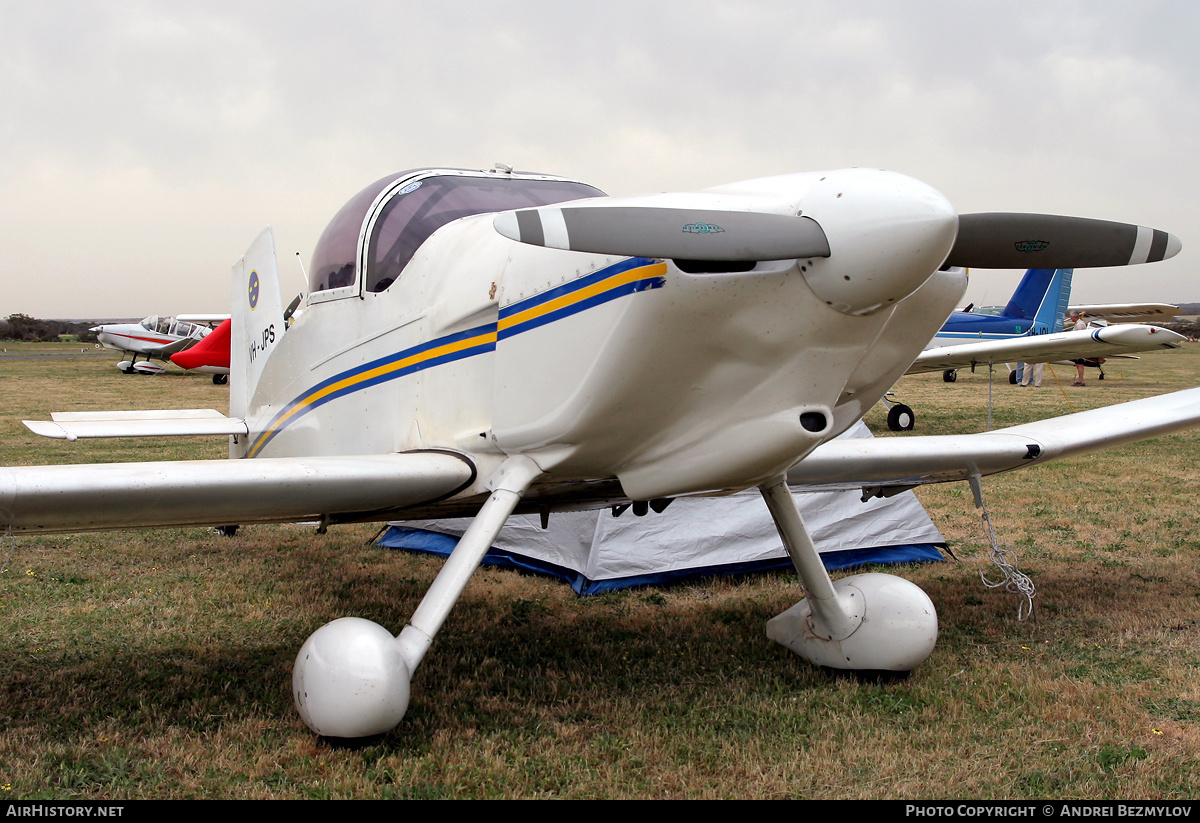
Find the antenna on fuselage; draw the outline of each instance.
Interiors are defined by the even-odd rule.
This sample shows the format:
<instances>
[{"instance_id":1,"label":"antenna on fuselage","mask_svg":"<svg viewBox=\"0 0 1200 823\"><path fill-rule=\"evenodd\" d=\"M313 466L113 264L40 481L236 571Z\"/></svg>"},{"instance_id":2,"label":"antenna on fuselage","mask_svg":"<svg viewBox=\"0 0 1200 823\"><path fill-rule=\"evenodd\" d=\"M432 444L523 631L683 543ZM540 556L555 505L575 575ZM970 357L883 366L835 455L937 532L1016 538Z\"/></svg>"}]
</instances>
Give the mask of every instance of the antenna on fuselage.
<instances>
[{"instance_id":1,"label":"antenna on fuselage","mask_svg":"<svg viewBox=\"0 0 1200 823\"><path fill-rule=\"evenodd\" d=\"M308 286L308 278L306 270L304 266L300 251L296 251L296 255L297 261L301 270L303 283L302 294Z\"/></svg>"},{"instance_id":2,"label":"antenna on fuselage","mask_svg":"<svg viewBox=\"0 0 1200 823\"><path fill-rule=\"evenodd\" d=\"M300 251L296 251L296 256L302 275L303 286L299 294L293 300L285 310L284 315L284 321L286 325L290 326L291 320L296 310L304 299L305 295L305 291L308 287L308 281L306 269L304 265Z\"/></svg>"}]
</instances>

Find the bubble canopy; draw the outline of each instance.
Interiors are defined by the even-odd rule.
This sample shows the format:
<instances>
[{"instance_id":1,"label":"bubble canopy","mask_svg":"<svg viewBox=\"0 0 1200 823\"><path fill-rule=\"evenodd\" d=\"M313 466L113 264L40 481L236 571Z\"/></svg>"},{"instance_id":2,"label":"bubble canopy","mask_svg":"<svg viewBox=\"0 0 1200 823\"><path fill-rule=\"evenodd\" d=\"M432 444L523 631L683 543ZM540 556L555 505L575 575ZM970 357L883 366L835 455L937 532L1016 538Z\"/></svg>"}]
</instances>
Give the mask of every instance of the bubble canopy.
<instances>
[{"instance_id":1,"label":"bubble canopy","mask_svg":"<svg viewBox=\"0 0 1200 823\"><path fill-rule=\"evenodd\" d=\"M405 171L382 178L363 189L340 209L321 235L313 254L309 280L310 295L334 291L358 294L357 283L367 292L382 292L396 280L417 250L436 230L457 219L473 215L541 206L604 195L602 191L586 184L558 178L490 172L426 169ZM365 237L366 247L360 254L360 243Z\"/></svg>"}]
</instances>

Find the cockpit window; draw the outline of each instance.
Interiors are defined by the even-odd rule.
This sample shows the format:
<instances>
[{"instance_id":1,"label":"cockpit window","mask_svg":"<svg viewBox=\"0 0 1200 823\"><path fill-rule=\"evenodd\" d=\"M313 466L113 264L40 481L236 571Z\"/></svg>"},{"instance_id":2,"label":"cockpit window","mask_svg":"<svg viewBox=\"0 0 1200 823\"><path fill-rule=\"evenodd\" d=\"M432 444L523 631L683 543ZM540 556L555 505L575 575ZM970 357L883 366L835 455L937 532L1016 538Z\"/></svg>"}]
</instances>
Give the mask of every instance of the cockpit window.
<instances>
[{"instance_id":1,"label":"cockpit window","mask_svg":"<svg viewBox=\"0 0 1200 823\"><path fill-rule=\"evenodd\" d=\"M327 226L317 243L311 263L309 282L310 292L316 292L352 285L354 281L359 237L363 222L370 207L381 192L396 179L412 172L403 172L385 177L369 185L343 206Z\"/></svg>"},{"instance_id":2,"label":"cockpit window","mask_svg":"<svg viewBox=\"0 0 1200 823\"><path fill-rule=\"evenodd\" d=\"M417 180L399 189L384 206L375 223L370 237L366 262L366 291L381 292L393 283L425 240L438 229L454 220L473 215L541 206L585 198L603 196L603 192L585 184L563 181L515 178L458 176L444 175Z\"/></svg>"}]
</instances>

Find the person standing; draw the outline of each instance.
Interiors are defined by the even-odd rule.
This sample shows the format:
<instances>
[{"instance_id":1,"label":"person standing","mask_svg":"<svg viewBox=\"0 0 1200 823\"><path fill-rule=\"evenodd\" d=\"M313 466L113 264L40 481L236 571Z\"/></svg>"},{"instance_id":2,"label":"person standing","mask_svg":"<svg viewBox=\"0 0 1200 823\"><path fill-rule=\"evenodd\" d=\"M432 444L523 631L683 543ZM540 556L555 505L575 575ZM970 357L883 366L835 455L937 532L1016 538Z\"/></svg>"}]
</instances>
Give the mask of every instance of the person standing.
<instances>
[{"instance_id":1,"label":"person standing","mask_svg":"<svg viewBox=\"0 0 1200 823\"><path fill-rule=\"evenodd\" d=\"M1027 363L1024 364L1024 372L1019 385L1025 387L1032 385L1035 387L1041 387L1044 367L1044 363L1039 362L1035 364Z\"/></svg>"},{"instance_id":2,"label":"person standing","mask_svg":"<svg viewBox=\"0 0 1200 823\"><path fill-rule=\"evenodd\" d=\"M1076 387L1083 387L1086 385L1084 379L1084 370L1087 360L1082 358L1072 360L1077 370L1077 379L1072 385ZM1068 319L1073 323L1072 330L1078 331L1086 329L1089 325L1080 313L1076 311L1071 311Z\"/></svg>"}]
</instances>

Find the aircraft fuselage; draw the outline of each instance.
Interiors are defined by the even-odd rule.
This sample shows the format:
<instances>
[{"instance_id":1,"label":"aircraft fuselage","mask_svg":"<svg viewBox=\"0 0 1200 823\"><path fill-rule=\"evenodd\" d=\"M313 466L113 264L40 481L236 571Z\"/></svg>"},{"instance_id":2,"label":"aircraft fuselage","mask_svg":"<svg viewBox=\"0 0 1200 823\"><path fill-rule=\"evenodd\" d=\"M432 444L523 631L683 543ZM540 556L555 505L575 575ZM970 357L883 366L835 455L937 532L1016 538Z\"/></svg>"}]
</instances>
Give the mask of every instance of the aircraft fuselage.
<instances>
[{"instance_id":1,"label":"aircraft fuselage","mask_svg":"<svg viewBox=\"0 0 1200 823\"><path fill-rule=\"evenodd\" d=\"M966 287L962 270L937 272L955 236L955 213L938 193L910 178L870 169L771 178L712 190L704 195L744 209L814 217L824 227L834 252L831 258L756 262L749 270L690 273L688 261L579 253L515 243L493 229L494 212L467 216L442 226L421 244L398 278L380 291L343 286L336 299L312 299L289 330L265 328L251 337L247 358L268 357L247 412L251 433L235 450L236 456L367 454L438 448L470 455L484 477L509 454L525 454L554 481L618 478L628 497L639 499L750 486L781 473L817 445L846 429L877 401L937 330ZM387 204L383 195L365 219L355 283L365 283L363 267L373 216Z\"/></svg>"}]
</instances>

